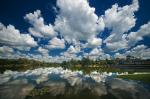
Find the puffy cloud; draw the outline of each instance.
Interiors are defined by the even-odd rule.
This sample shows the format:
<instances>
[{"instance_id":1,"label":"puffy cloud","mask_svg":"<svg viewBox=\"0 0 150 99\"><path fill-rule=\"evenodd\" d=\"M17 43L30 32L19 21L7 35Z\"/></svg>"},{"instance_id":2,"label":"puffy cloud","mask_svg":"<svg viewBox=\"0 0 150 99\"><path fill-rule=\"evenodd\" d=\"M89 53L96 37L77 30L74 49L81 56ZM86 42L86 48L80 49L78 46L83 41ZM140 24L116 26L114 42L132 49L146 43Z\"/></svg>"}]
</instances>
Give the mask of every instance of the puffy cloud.
<instances>
[{"instance_id":1,"label":"puffy cloud","mask_svg":"<svg viewBox=\"0 0 150 99\"><path fill-rule=\"evenodd\" d=\"M95 48L88 54L91 56L98 56L102 54L102 52L103 54L102 49Z\"/></svg>"},{"instance_id":2,"label":"puffy cloud","mask_svg":"<svg viewBox=\"0 0 150 99\"><path fill-rule=\"evenodd\" d=\"M58 48L63 49L65 48L65 40L64 39L60 39L56 37L55 37L49 41L49 43L46 47L50 49L60 49Z\"/></svg>"},{"instance_id":3,"label":"puffy cloud","mask_svg":"<svg viewBox=\"0 0 150 99\"><path fill-rule=\"evenodd\" d=\"M71 54L80 52L80 48L79 47L75 47L71 45L68 49L67 52Z\"/></svg>"},{"instance_id":4,"label":"puffy cloud","mask_svg":"<svg viewBox=\"0 0 150 99\"><path fill-rule=\"evenodd\" d=\"M26 14L26 16L24 18L29 21L29 23L34 27L31 27L30 26L29 31L33 36L40 37L53 37L57 34L53 28L53 26L51 24L47 25L44 24L44 20L42 16L41 17L41 12L42 11L38 10L33 13Z\"/></svg>"},{"instance_id":5,"label":"puffy cloud","mask_svg":"<svg viewBox=\"0 0 150 99\"><path fill-rule=\"evenodd\" d=\"M99 58L103 60L106 59L110 60L111 58L110 54L104 54Z\"/></svg>"},{"instance_id":6,"label":"puffy cloud","mask_svg":"<svg viewBox=\"0 0 150 99\"><path fill-rule=\"evenodd\" d=\"M87 48L88 44L86 41L84 44L84 42L73 40L72 44L71 42L70 45L71 43L70 47L73 46L77 51L78 49L78 53L79 52L85 48Z\"/></svg>"},{"instance_id":7,"label":"puffy cloud","mask_svg":"<svg viewBox=\"0 0 150 99\"><path fill-rule=\"evenodd\" d=\"M77 55L75 53L71 53L65 52L60 54L63 56L59 57L64 61L67 61L72 59L76 60L77 59ZM62 59L62 57L63 57L63 58Z\"/></svg>"},{"instance_id":8,"label":"puffy cloud","mask_svg":"<svg viewBox=\"0 0 150 99\"><path fill-rule=\"evenodd\" d=\"M117 53L115 53L114 58L118 58L123 59L127 57L123 54Z\"/></svg>"},{"instance_id":9,"label":"puffy cloud","mask_svg":"<svg viewBox=\"0 0 150 99\"><path fill-rule=\"evenodd\" d=\"M103 39L94 37L89 39L88 40L88 45L86 46L91 47L94 48L92 47L97 47L102 45L102 40Z\"/></svg>"},{"instance_id":10,"label":"puffy cloud","mask_svg":"<svg viewBox=\"0 0 150 99\"><path fill-rule=\"evenodd\" d=\"M14 52L13 48L11 48L7 46L3 46L1 47L0 48L0 58L7 58L11 56L12 56L13 51Z\"/></svg>"},{"instance_id":11,"label":"puffy cloud","mask_svg":"<svg viewBox=\"0 0 150 99\"><path fill-rule=\"evenodd\" d=\"M7 46L3 46L1 47L0 48L0 53L6 54L9 53L13 53L15 51L13 49Z\"/></svg>"},{"instance_id":12,"label":"puffy cloud","mask_svg":"<svg viewBox=\"0 0 150 99\"><path fill-rule=\"evenodd\" d=\"M23 48L30 47L28 48L37 46L37 42L35 41L34 40L31 36L32 35L26 34L19 33L21 32L18 30L12 25L4 26L1 22L0 24L0 44L10 46L12 46L16 48Z\"/></svg>"},{"instance_id":13,"label":"puffy cloud","mask_svg":"<svg viewBox=\"0 0 150 99\"><path fill-rule=\"evenodd\" d=\"M133 56L137 58L148 59L150 58L150 48L149 48L143 44L142 45L138 45L135 47L129 50L124 53L120 54L121 53L115 53L114 57L117 58L126 58L127 55Z\"/></svg>"},{"instance_id":14,"label":"puffy cloud","mask_svg":"<svg viewBox=\"0 0 150 99\"><path fill-rule=\"evenodd\" d=\"M143 37L148 36L150 36L150 22L148 22L148 23L141 26L139 30L135 32L131 32L127 35L128 34L123 34L121 40L117 42L107 42L106 44L107 48L108 48L113 51L117 51L121 49L128 48L128 49L136 44L138 41L143 40ZM108 40L109 38L110 40L113 39L113 36L109 36L110 37L106 39Z\"/></svg>"},{"instance_id":15,"label":"puffy cloud","mask_svg":"<svg viewBox=\"0 0 150 99\"><path fill-rule=\"evenodd\" d=\"M138 9L139 7L138 0L133 0L132 4L131 5L127 5L122 7L118 7L118 4L113 5L112 8L109 9L105 11L105 15L103 16L104 18L105 26L111 30L112 30L110 36L107 38L106 38L104 42L106 43L110 43L111 42L112 44L108 44L106 45L111 45L116 47L115 44L116 46L117 42L122 40L123 34L127 32L132 28L134 27L136 23L136 19L134 14ZM118 48L122 47L122 45L120 44L118 44ZM112 45L113 43L115 45Z\"/></svg>"},{"instance_id":16,"label":"puffy cloud","mask_svg":"<svg viewBox=\"0 0 150 99\"><path fill-rule=\"evenodd\" d=\"M118 5L116 4L112 6L112 8L105 11L104 20L104 21L106 25L106 27L107 27L112 30L111 34L115 34L113 39L111 40L114 41L118 41L119 39L122 35L124 33L128 31L133 27L135 26L136 19L134 15L134 13L138 10L139 6L138 4L138 0L133 0L133 3L131 5L127 5L123 7L118 7Z\"/></svg>"},{"instance_id":17,"label":"puffy cloud","mask_svg":"<svg viewBox=\"0 0 150 99\"><path fill-rule=\"evenodd\" d=\"M76 54L80 52L80 47L76 46L72 46L72 44L67 50L67 51L61 53L61 54L64 58L64 59L68 60L75 59L80 59Z\"/></svg>"},{"instance_id":18,"label":"puffy cloud","mask_svg":"<svg viewBox=\"0 0 150 99\"><path fill-rule=\"evenodd\" d=\"M7 46L4 46L0 47L0 58L14 59L22 58L26 58L31 59L32 57L33 56L29 53L24 53L24 51L16 50L15 50L11 47ZM37 58L32 58L35 59Z\"/></svg>"},{"instance_id":19,"label":"puffy cloud","mask_svg":"<svg viewBox=\"0 0 150 99\"><path fill-rule=\"evenodd\" d=\"M109 59L112 57L108 54L104 53L104 51L100 48L95 48L91 50L90 53L86 53L82 54L85 56L83 57L87 57L93 60L100 59L102 60Z\"/></svg>"},{"instance_id":20,"label":"puffy cloud","mask_svg":"<svg viewBox=\"0 0 150 99\"><path fill-rule=\"evenodd\" d=\"M76 55L81 52L81 50L80 46L76 45L72 46L74 45L70 45L70 46L66 51L62 52L61 52L59 56L51 56L50 61L55 62L57 62L68 61L72 59L77 60L81 60L82 58L81 54L80 56Z\"/></svg>"},{"instance_id":21,"label":"puffy cloud","mask_svg":"<svg viewBox=\"0 0 150 99\"><path fill-rule=\"evenodd\" d=\"M71 41L75 39L76 40L85 40L85 41L91 37L91 36L95 36L97 34L102 30L103 30L105 26L102 18L101 17L99 18L95 13L95 8L89 6L89 2L86 0L57 0L57 7L60 9L55 22L55 29L61 33L67 41Z\"/></svg>"},{"instance_id":22,"label":"puffy cloud","mask_svg":"<svg viewBox=\"0 0 150 99\"><path fill-rule=\"evenodd\" d=\"M127 37L128 41L128 45L131 46L132 46L138 42L138 41L142 40L144 36L150 36L150 22L149 22L146 24L142 25L138 31L137 32L133 32L129 33L129 35Z\"/></svg>"},{"instance_id":23,"label":"puffy cloud","mask_svg":"<svg viewBox=\"0 0 150 99\"><path fill-rule=\"evenodd\" d=\"M128 48L128 44L127 43L128 41L126 39L127 35L125 34L124 33L120 41L115 42L111 42L111 39L113 39L113 36L112 35L107 38L108 42L106 44L107 49L109 49L109 51L113 52L117 52L119 50L123 49ZM105 41L104 40L104 42L105 42Z\"/></svg>"},{"instance_id":24,"label":"puffy cloud","mask_svg":"<svg viewBox=\"0 0 150 99\"><path fill-rule=\"evenodd\" d=\"M54 25L50 24L45 24L44 20L39 9L32 13L26 14L24 18L33 26L27 30L32 34L23 34L12 25L5 26L0 22L0 45L3 45L0 48L0 53L8 53L7 57L11 56L14 57L22 57L33 58L38 60L43 59L41 60L51 61L53 62L58 60L62 61L65 60L76 59L80 59L83 57L88 57L88 56L92 59L110 59L111 57L110 55L105 53L101 47L102 43L104 43L104 47L109 51L113 52L115 58L123 58L127 55L132 55L136 57L149 58L150 49L144 45L139 45L133 49L129 49L136 44L146 36L150 36L150 22L141 26L139 30L132 32L128 32L136 25L136 18L134 14L139 9L139 5L138 0L133 0L132 4L121 7L118 6L118 4L114 4L111 8L106 10L104 15L99 16L95 14L95 8L90 7L88 0L57 0L56 4L59 9L55 20ZM32 36L45 39L45 38L49 38L50 40L47 45L43 45L44 48L38 46L37 53L38 51L38 56L31 53L27 54L21 51L15 54L13 52L13 48L26 51L29 51L31 47L37 46L37 42L35 42ZM63 52L58 56L49 56L49 50L54 49L65 49L67 43L71 46L67 50ZM110 35L104 40L98 37L97 37L100 32L104 30L104 28L110 29ZM89 53L84 52L84 48L93 48ZM122 54L116 51L118 51L122 49L129 50ZM77 55L81 52L81 56ZM57 36L57 32L60 33ZM39 42L41 45L43 43ZM61 38L56 37L60 36Z\"/></svg>"},{"instance_id":25,"label":"puffy cloud","mask_svg":"<svg viewBox=\"0 0 150 99\"><path fill-rule=\"evenodd\" d=\"M48 62L56 62L60 63L64 61L65 60L67 60L62 56L50 56Z\"/></svg>"},{"instance_id":26,"label":"puffy cloud","mask_svg":"<svg viewBox=\"0 0 150 99\"><path fill-rule=\"evenodd\" d=\"M48 50L41 47L39 47L37 51L44 56L48 56L49 54L48 55L49 51Z\"/></svg>"},{"instance_id":27,"label":"puffy cloud","mask_svg":"<svg viewBox=\"0 0 150 99\"><path fill-rule=\"evenodd\" d=\"M125 44L124 44L120 42L116 42L114 43L107 43L106 45L109 50L115 52L121 49L124 49L126 47ZM118 49L118 47L119 47L119 48Z\"/></svg>"},{"instance_id":28,"label":"puffy cloud","mask_svg":"<svg viewBox=\"0 0 150 99\"><path fill-rule=\"evenodd\" d=\"M111 51L115 52L122 49L128 48L127 41L125 38L121 38L123 39L117 42L110 42L106 43L107 48Z\"/></svg>"},{"instance_id":29,"label":"puffy cloud","mask_svg":"<svg viewBox=\"0 0 150 99\"><path fill-rule=\"evenodd\" d=\"M137 45L137 46L130 50L125 53L125 55L129 55L133 56L137 58L148 59L150 58L150 48L146 47L148 46L142 45Z\"/></svg>"}]
</instances>

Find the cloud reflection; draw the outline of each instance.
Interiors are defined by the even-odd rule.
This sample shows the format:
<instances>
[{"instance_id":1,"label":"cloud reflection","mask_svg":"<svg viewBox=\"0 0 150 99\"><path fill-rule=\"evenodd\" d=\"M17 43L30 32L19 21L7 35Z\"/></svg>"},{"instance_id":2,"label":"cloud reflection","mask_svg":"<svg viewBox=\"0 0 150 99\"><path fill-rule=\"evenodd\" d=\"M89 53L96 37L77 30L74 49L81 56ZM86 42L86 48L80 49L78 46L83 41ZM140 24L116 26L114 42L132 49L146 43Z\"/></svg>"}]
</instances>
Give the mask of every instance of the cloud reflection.
<instances>
[{"instance_id":1,"label":"cloud reflection","mask_svg":"<svg viewBox=\"0 0 150 99\"><path fill-rule=\"evenodd\" d=\"M24 71L26 72L19 72L7 71L3 73L5 74L0 74L0 99L24 99L35 89L47 88L47 92L49 96L46 98L50 97L53 99L57 99L56 97L61 95L65 98L62 99L67 99L66 97L71 97L72 96L76 99L83 95L84 96L86 95L90 97L101 99L107 99L102 97L115 97L115 99L149 99L150 97L149 91L146 89L141 85L135 82L131 81L127 81L120 79L116 79L112 77L112 73L103 73L93 72L87 75L83 74L82 71L78 71L64 70L61 68L39 68L39 69ZM38 96L39 99L42 99L42 96ZM35 97L29 98L30 99L35 99L36 95ZM54 97L56 98L52 98L52 97Z\"/></svg>"}]
</instances>

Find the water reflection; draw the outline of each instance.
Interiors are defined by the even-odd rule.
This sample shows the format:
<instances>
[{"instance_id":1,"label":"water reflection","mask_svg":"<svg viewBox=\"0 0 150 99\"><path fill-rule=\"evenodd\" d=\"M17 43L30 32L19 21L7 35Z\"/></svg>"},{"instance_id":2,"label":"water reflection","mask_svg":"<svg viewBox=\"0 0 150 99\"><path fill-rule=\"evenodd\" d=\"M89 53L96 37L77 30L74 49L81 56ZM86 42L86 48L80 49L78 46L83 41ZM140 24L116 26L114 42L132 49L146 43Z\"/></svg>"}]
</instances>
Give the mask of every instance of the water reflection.
<instances>
[{"instance_id":1,"label":"water reflection","mask_svg":"<svg viewBox=\"0 0 150 99\"><path fill-rule=\"evenodd\" d=\"M149 99L150 97L149 91L144 87L142 85L135 82L122 80L123 79L116 79L111 76L115 74L109 73L104 73L92 72L92 73L88 75L84 75L81 71L77 71L73 72L69 70L64 70L61 68L41 68L33 70L29 70L25 72L17 72L7 71L3 74L0 74L0 99L84 99L82 98L90 99Z\"/></svg>"}]
</instances>

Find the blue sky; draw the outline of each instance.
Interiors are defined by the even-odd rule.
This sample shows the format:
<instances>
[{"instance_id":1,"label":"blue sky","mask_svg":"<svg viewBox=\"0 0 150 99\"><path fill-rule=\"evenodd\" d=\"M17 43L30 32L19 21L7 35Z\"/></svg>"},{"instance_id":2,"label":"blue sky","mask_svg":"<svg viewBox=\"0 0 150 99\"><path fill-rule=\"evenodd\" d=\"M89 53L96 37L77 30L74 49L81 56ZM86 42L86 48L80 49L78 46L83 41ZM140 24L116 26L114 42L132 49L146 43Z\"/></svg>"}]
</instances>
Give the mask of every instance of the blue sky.
<instances>
[{"instance_id":1,"label":"blue sky","mask_svg":"<svg viewBox=\"0 0 150 99\"><path fill-rule=\"evenodd\" d=\"M54 62L55 61L59 62L64 60L77 59L81 59L84 57L88 57L94 60L99 59L109 59L118 57L121 58L125 58L127 55L131 55L135 57L145 59L150 58L150 24L150 20L149 5L150 1L146 0L20 0L22 1L14 0L2 0L0 4L0 58L26 58L37 59L37 60Z\"/></svg>"}]
</instances>

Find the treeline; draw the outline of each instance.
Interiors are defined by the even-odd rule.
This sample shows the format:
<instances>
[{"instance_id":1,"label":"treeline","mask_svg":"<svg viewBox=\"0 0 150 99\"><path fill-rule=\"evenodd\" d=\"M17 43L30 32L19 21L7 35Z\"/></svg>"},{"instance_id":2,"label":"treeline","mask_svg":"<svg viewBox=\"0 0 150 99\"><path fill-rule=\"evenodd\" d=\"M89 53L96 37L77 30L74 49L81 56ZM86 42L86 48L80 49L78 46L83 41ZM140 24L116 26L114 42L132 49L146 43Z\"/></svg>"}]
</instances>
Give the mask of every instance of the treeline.
<instances>
[{"instance_id":1,"label":"treeline","mask_svg":"<svg viewBox=\"0 0 150 99\"><path fill-rule=\"evenodd\" d=\"M51 66L55 67L59 66L66 67L68 66L69 67L75 66L80 67L88 67L93 66L104 65L102 66L106 65L104 66L115 64L115 61L113 60L106 60L108 59L104 60L98 60L94 61L89 59L90 58L84 58L81 60L73 60L73 59L69 61L64 61L61 63L56 63L44 62L43 60L43 62L31 59L20 58L18 59L0 59L0 67L20 67L24 66L28 67L29 66L34 68L35 67L42 67L40 66L45 67L53 67Z\"/></svg>"},{"instance_id":2,"label":"treeline","mask_svg":"<svg viewBox=\"0 0 150 99\"><path fill-rule=\"evenodd\" d=\"M105 71L107 67L107 69L112 66L111 65L115 64L115 61L111 60L98 60L94 61L89 59L90 58L84 58L81 60L73 60L73 59L69 61L64 61L61 63L55 63L43 62L31 59L19 58L21 59L0 59L0 72L4 72L6 70L24 71L26 70L39 68L42 67L58 67L60 66L64 68L64 69L79 70L83 70L83 69L87 71L91 69L91 68L94 69L98 70L99 69L103 70L104 69Z\"/></svg>"},{"instance_id":3,"label":"treeline","mask_svg":"<svg viewBox=\"0 0 150 99\"><path fill-rule=\"evenodd\" d=\"M88 58L84 58L81 60L73 60L73 59L69 61L63 61L61 64L61 66L66 67L75 67L73 66L78 67L93 67L106 66L106 67L109 66L116 64L115 61L116 60L107 60L109 59L103 60L99 60L93 61L95 60L91 60Z\"/></svg>"},{"instance_id":4,"label":"treeline","mask_svg":"<svg viewBox=\"0 0 150 99\"><path fill-rule=\"evenodd\" d=\"M64 61L61 63L55 63L43 62L31 59L19 58L21 59L0 59L0 72L5 72L3 71L7 70L24 71L30 69L34 69L44 67L60 67L60 66L64 68L64 69L79 70L83 70L87 71L87 72L92 70L105 71L120 71L120 69L115 67L116 66L127 66L131 65L138 66L136 65L148 66L150 65L150 61L149 59L147 60L137 59L133 57L129 56L125 59L120 59L118 58L110 60L107 59L103 60L91 60L88 58L84 58L81 60L73 60L73 59L69 61Z\"/></svg>"},{"instance_id":5,"label":"treeline","mask_svg":"<svg viewBox=\"0 0 150 99\"><path fill-rule=\"evenodd\" d=\"M5 71L6 70L12 70L19 71L23 71L31 69L34 69L42 67L57 67L61 65L58 63L51 63L43 62L31 59L20 58L18 59L0 59L0 71L1 73Z\"/></svg>"},{"instance_id":6,"label":"treeline","mask_svg":"<svg viewBox=\"0 0 150 99\"><path fill-rule=\"evenodd\" d=\"M31 59L20 58L18 59L0 59L0 66L5 66L3 67L7 66L5 67L9 66L7 67L12 66L30 66L37 67L44 66L44 67L48 66L52 66L53 65L58 66L59 63L53 63L43 62Z\"/></svg>"}]
</instances>

